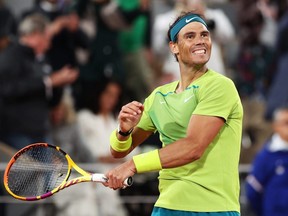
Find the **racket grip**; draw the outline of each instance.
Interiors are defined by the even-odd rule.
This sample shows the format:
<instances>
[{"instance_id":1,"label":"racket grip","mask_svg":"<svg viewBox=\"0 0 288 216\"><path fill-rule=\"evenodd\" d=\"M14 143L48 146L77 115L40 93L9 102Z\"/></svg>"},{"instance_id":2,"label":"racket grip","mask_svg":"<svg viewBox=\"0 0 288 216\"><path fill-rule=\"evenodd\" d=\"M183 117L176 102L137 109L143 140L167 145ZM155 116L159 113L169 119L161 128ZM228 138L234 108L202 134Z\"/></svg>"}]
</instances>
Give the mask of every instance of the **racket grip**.
<instances>
[{"instance_id":1,"label":"racket grip","mask_svg":"<svg viewBox=\"0 0 288 216\"><path fill-rule=\"evenodd\" d=\"M100 182L104 183L108 181L108 179L104 174L95 173L91 175L93 176L92 177L91 180L95 182ZM123 183L124 185L123 189L127 187L127 186L131 186L133 183L133 179L131 176L129 177L126 179L125 179Z\"/></svg>"}]
</instances>

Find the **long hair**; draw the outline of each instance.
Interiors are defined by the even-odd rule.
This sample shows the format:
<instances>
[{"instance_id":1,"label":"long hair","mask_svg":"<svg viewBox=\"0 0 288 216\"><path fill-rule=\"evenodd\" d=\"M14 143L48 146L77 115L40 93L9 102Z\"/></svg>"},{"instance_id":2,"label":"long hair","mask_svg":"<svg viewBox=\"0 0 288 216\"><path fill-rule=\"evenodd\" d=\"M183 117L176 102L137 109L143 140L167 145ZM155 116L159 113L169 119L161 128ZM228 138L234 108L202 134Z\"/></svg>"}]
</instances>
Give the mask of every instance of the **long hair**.
<instances>
[{"instance_id":1,"label":"long hair","mask_svg":"<svg viewBox=\"0 0 288 216\"><path fill-rule=\"evenodd\" d=\"M121 91L118 100L118 102L112 111L113 115L115 116L119 113L120 109L123 104L123 88L121 84L117 81L113 79L107 78L106 78L102 80L95 85L94 91L91 92L91 101L88 108L94 113L96 114L100 112L101 107L100 106L100 98L105 90L106 90L107 86L112 83L118 85Z\"/></svg>"}]
</instances>

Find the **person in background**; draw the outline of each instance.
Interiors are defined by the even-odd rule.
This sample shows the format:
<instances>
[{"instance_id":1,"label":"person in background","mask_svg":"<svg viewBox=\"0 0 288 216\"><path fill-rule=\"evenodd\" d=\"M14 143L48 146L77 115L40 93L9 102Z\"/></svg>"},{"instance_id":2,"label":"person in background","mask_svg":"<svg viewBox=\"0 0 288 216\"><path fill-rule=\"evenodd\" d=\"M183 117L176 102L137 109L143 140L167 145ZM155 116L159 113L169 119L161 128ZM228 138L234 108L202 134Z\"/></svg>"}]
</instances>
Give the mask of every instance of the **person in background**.
<instances>
[{"instance_id":1,"label":"person in background","mask_svg":"<svg viewBox=\"0 0 288 216\"><path fill-rule=\"evenodd\" d=\"M97 0L93 1L87 0L75 0L73 7L81 19L90 11L93 18L94 27L96 34L91 38L91 42L88 50L89 54L87 61L80 69L80 76L78 82L78 87L79 91L75 94L77 110L88 107L90 102L89 94L94 89L96 84L106 79L113 79L125 84L127 79L125 68L123 62L123 53L119 45L119 33L126 30L128 31L128 37L130 37L129 30L135 20L136 20L143 14L142 7L144 3L138 4L138 1L122 0ZM134 38L130 45L138 45L139 41L141 45L142 35L142 29L137 36L139 38ZM133 26L132 30L132 34L137 33L135 28ZM126 93L126 85L123 85L124 90ZM140 2L146 2L149 0L140 0ZM134 92L132 92L130 96L134 97ZM125 51L127 51L127 47L125 47Z\"/></svg>"},{"instance_id":2,"label":"person in background","mask_svg":"<svg viewBox=\"0 0 288 216\"><path fill-rule=\"evenodd\" d=\"M12 13L8 7L6 7L5 3L1 0L0 1L0 52L6 48L10 42L11 38L16 36L17 32L17 24L15 16Z\"/></svg>"},{"instance_id":3,"label":"person in background","mask_svg":"<svg viewBox=\"0 0 288 216\"><path fill-rule=\"evenodd\" d=\"M198 216L208 215L213 216L240 216L239 194L240 189L238 168L240 153L243 111L240 98L232 80L209 68L205 65L210 60L212 44L210 32L202 16L191 12L186 12L177 17L168 30L169 46L179 64L180 70L180 80L157 87L146 99L144 103L133 101L123 106L118 116L119 127L110 134L110 146L111 154L116 158L123 158L155 132L159 132L163 147L146 153L136 155L131 159L105 173L109 181L103 185L113 189L123 188L123 182L127 177L142 173L159 171L159 197L155 204L152 214L154 216L173 216L177 215Z\"/></svg>"},{"instance_id":4,"label":"person in background","mask_svg":"<svg viewBox=\"0 0 288 216\"><path fill-rule=\"evenodd\" d=\"M260 150L263 143L272 132L270 122L266 121L264 117L266 105L266 99L269 88L267 84L269 76L274 64L273 59L274 53L275 55L274 49L261 42L260 37L264 23L263 15L254 1L241 1L241 5L238 12L239 22L239 49L237 52L237 57L235 63L235 68L234 81L242 101L244 111L242 148L240 161L247 164L251 163L256 153ZM245 16L241 15L245 12Z\"/></svg>"},{"instance_id":5,"label":"person in background","mask_svg":"<svg viewBox=\"0 0 288 216\"><path fill-rule=\"evenodd\" d=\"M106 79L99 83L95 89L96 90L91 92L92 96L92 102L89 108L83 109L78 111L77 120L78 125L81 138L83 141L83 148L89 151L92 157L91 163L99 162L101 166L97 167L99 173L104 173L109 169L124 160L115 159L111 156L109 148L109 136L111 132L117 125L117 121L116 116L119 110L119 105L122 92L122 87L118 82L108 79ZM99 215L104 216L123 216L127 215L126 209L124 207L121 202L119 191L115 191L109 190L101 185L96 187L96 191L90 191L98 197L97 202L99 206Z\"/></svg>"},{"instance_id":6,"label":"person in background","mask_svg":"<svg viewBox=\"0 0 288 216\"><path fill-rule=\"evenodd\" d=\"M52 144L58 146L66 152L77 164L91 162L91 153L86 149L79 133L76 117L77 114L74 108L74 102L71 93L71 89L65 88L64 94L60 103L50 111L51 130L50 131L52 140ZM94 192L96 185L95 183L83 184L85 183L70 188L67 190L62 191L61 196L53 196L52 198L54 202L55 208L54 216L69 216L73 215L82 216L97 216L101 214L97 213L99 209L97 203L97 193ZM73 173L72 173L70 178L79 177Z\"/></svg>"},{"instance_id":7,"label":"person in background","mask_svg":"<svg viewBox=\"0 0 288 216\"><path fill-rule=\"evenodd\" d=\"M14 16L9 9L2 0L0 0L0 56L2 51L8 47L12 39L12 37L16 35L16 20ZM2 103L2 98L0 94L0 137L3 132L1 128L2 128L6 125L2 125L3 123L1 120L3 115L2 110L3 110ZM8 205L1 201L0 206L0 215L6 215L6 206ZM0 189L0 196L4 195L4 187L3 180L1 180L0 183L1 184Z\"/></svg>"},{"instance_id":8,"label":"person in background","mask_svg":"<svg viewBox=\"0 0 288 216\"><path fill-rule=\"evenodd\" d=\"M46 17L49 22L53 25L55 29L53 35L51 35L51 43L48 50L46 51L46 55L49 60L49 63L54 71L59 70L64 67L70 67L74 68L78 70L81 65L77 53L78 49L88 50L90 40L84 31L80 27L80 20L78 16L71 6L72 2L68 1L56 0L39 0L34 2L34 6L30 9L23 12L22 17L23 18L31 14L38 13ZM52 103L57 104L61 100L61 96L64 90L61 86L54 89L59 97L54 97ZM78 89L77 85L79 78L70 86L73 90L73 95L77 94Z\"/></svg>"},{"instance_id":9,"label":"person in background","mask_svg":"<svg viewBox=\"0 0 288 216\"><path fill-rule=\"evenodd\" d=\"M143 101L146 97L153 89L155 85L155 79L156 77L153 72L151 63L150 58L152 54L150 41L151 37L150 21L151 11L150 7L146 9L143 5L143 0L139 0L133 1L133 3L129 0L118 0L120 6L128 15L129 13L133 14L135 9L140 8L138 15L130 24L129 28L121 30L119 34L119 39L120 49L123 54L123 60L125 71L126 77L125 82L125 86L128 94L131 100Z\"/></svg>"},{"instance_id":10,"label":"person in background","mask_svg":"<svg viewBox=\"0 0 288 216\"><path fill-rule=\"evenodd\" d=\"M51 109L49 114L51 123L51 127L50 131L52 140L52 144L59 146L73 158L73 160L79 163L89 162L91 157L90 152L86 151L83 147L83 142L79 133L77 121L77 112L75 111L73 97L71 91L71 89L65 88L65 90L61 100L59 104Z\"/></svg>"},{"instance_id":11,"label":"person in background","mask_svg":"<svg viewBox=\"0 0 288 216\"><path fill-rule=\"evenodd\" d=\"M89 55L86 63L80 67L80 76L77 82L77 88L75 92L75 103L78 110L90 107L90 93L95 90L95 86L104 79L111 78L123 83L125 80L125 71L123 67L122 54L119 47L119 31L128 26L126 20L123 19L123 15L118 6L115 0L97 0L93 1L87 0L75 0L73 7L82 20L89 11L92 15L94 27L96 34L90 39L89 48Z\"/></svg>"},{"instance_id":12,"label":"person in background","mask_svg":"<svg viewBox=\"0 0 288 216\"><path fill-rule=\"evenodd\" d=\"M80 27L79 23L80 21L78 15L72 10L72 6L68 3L64 1L58 0L40 0L37 2L35 2L34 6L29 10L23 12L22 17L26 17L26 16L31 14L38 13L44 16L52 23L58 28L57 33L52 36L51 40L51 44L46 54L47 55L54 70L58 70L63 67L68 65L72 67L78 67L79 65L76 54L76 49L80 47L84 49L88 49L89 43L89 38Z\"/></svg>"},{"instance_id":13,"label":"person in background","mask_svg":"<svg viewBox=\"0 0 288 216\"><path fill-rule=\"evenodd\" d=\"M288 26L288 9L284 15L279 19L278 26L278 30L276 35L275 58L275 66L273 69L274 74L272 75L270 80L272 80L271 85L269 91L267 95L267 103L266 107L265 114L266 119L270 120L273 115L274 110L281 106L288 103L288 87L285 82L288 78L287 74L288 60L288 40L287 42L288 32L287 30ZM288 8L288 4L287 2L286 8Z\"/></svg>"},{"instance_id":14,"label":"person in background","mask_svg":"<svg viewBox=\"0 0 288 216\"><path fill-rule=\"evenodd\" d=\"M1 134L0 140L8 144L12 147L19 149L33 142L46 142L50 140L48 136L49 124L49 111L50 107L49 102L56 96L53 91L54 87L58 87L68 85L74 82L78 76L78 71L69 67L64 67L57 71L53 71L45 57L45 53L50 45L50 36L54 34L55 28L49 24L45 18L38 14L34 14L23 19L19 26L19 40L11 44L2 51L0 58L0 97L2 101L1 116L0 122L3 127L0 128Z\"/></svg>"},{"instance_id":15,"label":"person in background","mask_svg":"<svg viewBox=\"0 0 288 216\"><path fill-rule=\"evenodd\" d=\"M281 106L274 111L272 124L273 128L273 135L265 144L262 149L258 152L252 164L252 169L246 180L246 195L250 206L257 216L284 216L288 215L288 142L288 106Z\"/></svg>"}]
</instances>

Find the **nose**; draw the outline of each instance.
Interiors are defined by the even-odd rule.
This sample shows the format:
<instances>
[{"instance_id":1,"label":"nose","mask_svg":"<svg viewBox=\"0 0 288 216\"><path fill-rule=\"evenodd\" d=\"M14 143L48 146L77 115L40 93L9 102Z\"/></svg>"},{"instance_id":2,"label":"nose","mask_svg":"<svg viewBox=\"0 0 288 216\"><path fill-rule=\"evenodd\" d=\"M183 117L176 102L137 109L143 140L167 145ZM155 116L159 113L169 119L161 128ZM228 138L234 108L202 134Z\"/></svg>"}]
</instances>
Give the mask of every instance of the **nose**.
<instances>
[{"instance_id":1,"label":"nose","mask_svg":"<svg viewBox=\"0 0 288 216\"><path fill-rule=\"evenodd\" d=\"M205 39L200 35L196 37L196 44L204 44Z\"/></svg>"}]
</instances>

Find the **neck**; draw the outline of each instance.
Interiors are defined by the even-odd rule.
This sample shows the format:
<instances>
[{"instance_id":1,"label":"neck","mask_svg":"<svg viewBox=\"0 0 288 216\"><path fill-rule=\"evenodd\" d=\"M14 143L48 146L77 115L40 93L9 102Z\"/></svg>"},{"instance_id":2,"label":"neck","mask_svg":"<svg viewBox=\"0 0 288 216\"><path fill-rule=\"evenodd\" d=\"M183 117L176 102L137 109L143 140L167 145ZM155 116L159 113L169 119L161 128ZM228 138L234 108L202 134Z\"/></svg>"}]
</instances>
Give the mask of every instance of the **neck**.
<instances>
[{"instance_id":1,"label":"neck","mask_svg":"<svg viewBox=\"0 0 288 216\"><path fill-rule=\"evenodd\" d=\"M186 69L184 68L180 68L181 74L181 76L179 84L176 90L177 93L179 93L185 90L189 85L200 77L207 72L208 68L207 69L206 65L201 66L192 68L191 67Z\"/></svg>"}]
</instances>

